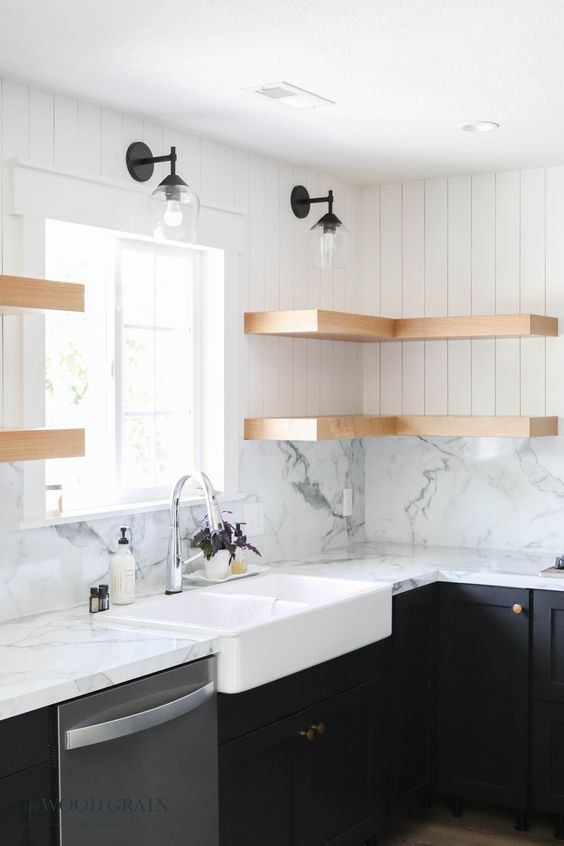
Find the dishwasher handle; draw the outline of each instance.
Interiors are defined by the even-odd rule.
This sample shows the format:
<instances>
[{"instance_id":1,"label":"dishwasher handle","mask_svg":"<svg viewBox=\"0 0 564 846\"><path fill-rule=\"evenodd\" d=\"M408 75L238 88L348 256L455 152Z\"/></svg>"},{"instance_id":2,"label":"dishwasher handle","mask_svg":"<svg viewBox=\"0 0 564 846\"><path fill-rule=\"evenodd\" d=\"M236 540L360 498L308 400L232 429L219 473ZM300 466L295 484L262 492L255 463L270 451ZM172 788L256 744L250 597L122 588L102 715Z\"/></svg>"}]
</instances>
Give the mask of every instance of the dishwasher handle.
<instances>
[{"instance_id":1,"label":"dishwasher handle","mask_svg":"<svg viewBox=\"0 0 564 846\"><path fill-rule=\"evenodd\" d=\"M114 720L67 730L65 734L65 749L70 750L124 737L162 724L189 713L204 704L213 696L215 689L214 681L210 682L187 695L159 706Z\"/></svg>"}]
</instances>

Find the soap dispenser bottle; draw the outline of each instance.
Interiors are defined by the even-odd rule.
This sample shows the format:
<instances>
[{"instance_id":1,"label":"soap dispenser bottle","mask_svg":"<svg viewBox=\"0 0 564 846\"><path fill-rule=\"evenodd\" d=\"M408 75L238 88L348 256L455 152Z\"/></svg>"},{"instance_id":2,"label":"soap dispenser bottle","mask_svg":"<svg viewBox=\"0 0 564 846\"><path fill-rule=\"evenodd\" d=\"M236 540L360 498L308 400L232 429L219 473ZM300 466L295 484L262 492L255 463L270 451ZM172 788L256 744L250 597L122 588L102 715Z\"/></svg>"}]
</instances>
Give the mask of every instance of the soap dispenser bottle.
<instances>
[{"instance_id":1,"label":"soap dispenser bottle","mask_svg":"<svg viewBox=\"0 0 564 846\"><path fill-rule=\"evenodd\" d=\"M113 555L111 565L111 597L114 604L122 605L131 604L135 601L135 582L136 566L134 557L131 552L128 539L126 535L129 527L120 527L121 536L118 542L119 551Z\"/></svg>"},{"instance_id":2,"label":"soap dispenser bottle","mask_svg":"<svg viewBox=\"0 0 564 846\"><path fill-rule=\"evenodd\" d=\"M246 550L236 545L235 557L231 565L231 572L235 575L242 575L247 573L247 555ZM236 523L235 532L235 536L237 540L243 538L243 532L241 527L245 523Z\"/></svg>"}]
</instances>

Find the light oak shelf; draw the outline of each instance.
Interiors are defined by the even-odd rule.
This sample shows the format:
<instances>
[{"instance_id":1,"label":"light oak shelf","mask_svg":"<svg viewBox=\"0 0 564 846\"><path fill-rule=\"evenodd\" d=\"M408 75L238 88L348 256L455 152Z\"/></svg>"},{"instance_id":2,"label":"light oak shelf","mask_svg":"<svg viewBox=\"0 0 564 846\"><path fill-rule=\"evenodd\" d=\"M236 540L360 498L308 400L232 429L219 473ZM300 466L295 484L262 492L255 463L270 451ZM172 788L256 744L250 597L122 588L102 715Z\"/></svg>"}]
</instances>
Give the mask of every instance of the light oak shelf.
<instances>
[{"instance_id":1,"label":"light oak shelf","mask_svg":"<svg viewBox=\"0 0 564 846\"><path fill-rule=\"evenodd\" d=\"M60 282L32 278L0 275L0 315L15 315L55 310L59 311L84 312L85 302L84 284Z\"/></svg>"},{"instance_id":2,"label":"light oak shelf","mask_svg":"<svg viewBox=\"0 0 564 846\"><path fill-rule=\"evenodd\" d=\"M83 457L85 453L85 429L0 429L0 462L16 462L34 460L61 458Z\"/></svg>"},{"instance_id":3,"label":"light oak shelf","mask_svg":"<svg viewBox=\"0 0 564 846\"><path fill-rule=\"evenodd\" d=\"M528 438L558 435L558 417L500 416L388 416L352 415L348 416L335 416L272 418L251 418L245 420L244 433L245 440L285 440L312 441L389 436L497 437Z\"/></svg>"},{"instance_id":4,"label":"light oak shelf","mask_svg":"<svg viewBox=\"0 0 564 846\"><path fill-rule=\"evenodd\" d=\"M558 318L529 314L406 318L397 319L315 309L288 311L246 312L244 318L245 334L253 334L314 339L365 342L420 340L527 337L550 337L558 335Z\"/></svg>"}]
</instances>

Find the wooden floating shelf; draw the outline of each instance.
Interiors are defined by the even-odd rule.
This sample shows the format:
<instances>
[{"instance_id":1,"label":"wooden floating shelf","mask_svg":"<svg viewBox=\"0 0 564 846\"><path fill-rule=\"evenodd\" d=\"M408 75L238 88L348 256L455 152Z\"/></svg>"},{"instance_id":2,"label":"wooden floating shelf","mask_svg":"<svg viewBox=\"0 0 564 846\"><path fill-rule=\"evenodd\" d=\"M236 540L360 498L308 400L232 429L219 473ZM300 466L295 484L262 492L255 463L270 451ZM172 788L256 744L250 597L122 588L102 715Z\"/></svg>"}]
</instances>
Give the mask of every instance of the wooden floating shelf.
<instances>
[{"instance_id":1,"label":"wooden floating shelf","mask_svg":"<svg viewBox=\"0 0 564 846\"><path fill-rule=\"evenodd\" d=\"M315 309L292 311L248 312L244 315L245 334L261 334L327 340L366 341L393 340L395 336L395 319Z\"/></svg>"},{"instance_id":2,"label":"wooden floating shelf","mask_svg":"<svg viewBox=\"0 0 564 846\"><path fill-rule=\"evenodd\" d=\"M83 457L85 453L85 429L0 429L0 462L15 462L33 460L60 458Z\"/></svg>"},{"instance_id":3,"label":"wooden floating shelf","mask_svg":"<svg viewBox=\"0 0 564 846\"><path fill-rule=\"evenodd\" d=\"M22 277L0 275L0 315L14 315L55 310L59 311L84 312L85 304L85 290L83 284L59 282Z\"/></svg>"},{"instance_id":4,"label":"wooden floating shelf","mask_svg":"<svg viewBox=\"0 0 564 846\"><path fill-rule=\"evenodd\" d=\"M419 340L526 337L550 337L558 335L558 318L529 314L406 318L397 319L315 309L291 311L247 312L244 317L245 333L299 338L364 342Z\"/></svg>"},{"instance_id":5,"label":"wooden floating shelf","mask_svg":"<svg viewBox=\"0 0 564 846\"><path fill-rule=\"evenodd\" d=\"M292 418L253 418L245 420L244 433L245 440L282 440L313 441L388 436L423 436L531 438L558 434L558 417L500 416L385 416L353 415Z\"/></svg>"},{"instance_id":6,"label":"wooden floating shelf","mask_svg":"<svg viewBox=\"0 0 564 846\"><path fill-rule=\"evenodd\" d=\"M338 439L348 439L391 435L395 435L395 418L363 415L355 416L328 416L304 418L265 418L245 419L244 436L246 440L284 440L313 441Z\"/></svg>"}]
</instances>

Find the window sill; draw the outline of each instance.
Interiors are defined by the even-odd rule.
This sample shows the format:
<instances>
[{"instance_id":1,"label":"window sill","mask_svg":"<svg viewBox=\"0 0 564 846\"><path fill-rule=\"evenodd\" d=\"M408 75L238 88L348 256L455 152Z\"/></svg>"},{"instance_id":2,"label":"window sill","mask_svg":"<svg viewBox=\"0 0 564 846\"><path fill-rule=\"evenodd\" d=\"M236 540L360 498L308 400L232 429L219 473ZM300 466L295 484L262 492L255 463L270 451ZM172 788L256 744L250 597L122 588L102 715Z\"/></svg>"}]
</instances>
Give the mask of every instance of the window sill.
<instances>
[{"instance_id":1,"label":"window sill","mask_svg":"<svg viewBox=\"0 0 564 846\"><path fill-rule=\"evenodd\" d=\"M69 510L56 517L47 517L23 521L17 525L20 530L41 528L104 519L114 516L126 516L134 514L164 511L168 511L170 507L170 498L157 500L117 504L88 509ZM244 493L236 493L232 494L219 493L217 497L219 504L227 504L243 500L248 496ZM181 498L181 506L191 507L206 504L203 495Z\"/></svg>"}]
</instances>

